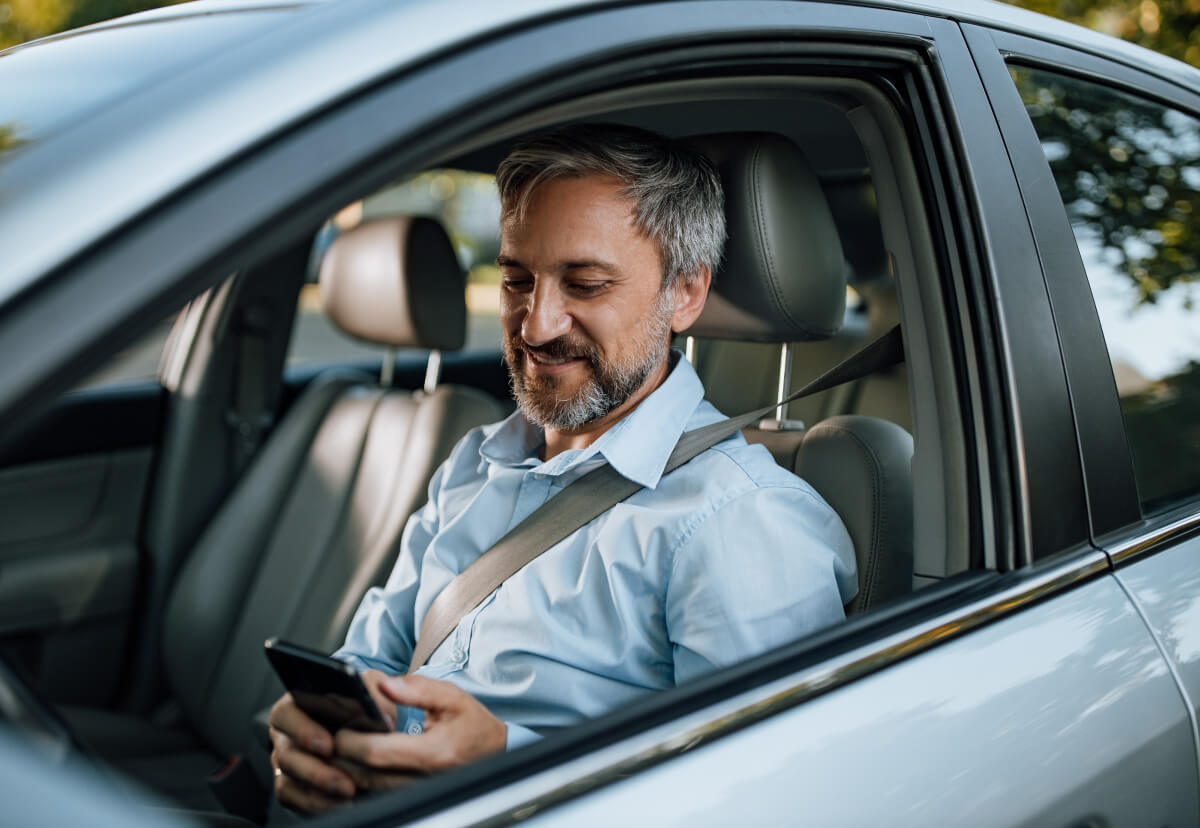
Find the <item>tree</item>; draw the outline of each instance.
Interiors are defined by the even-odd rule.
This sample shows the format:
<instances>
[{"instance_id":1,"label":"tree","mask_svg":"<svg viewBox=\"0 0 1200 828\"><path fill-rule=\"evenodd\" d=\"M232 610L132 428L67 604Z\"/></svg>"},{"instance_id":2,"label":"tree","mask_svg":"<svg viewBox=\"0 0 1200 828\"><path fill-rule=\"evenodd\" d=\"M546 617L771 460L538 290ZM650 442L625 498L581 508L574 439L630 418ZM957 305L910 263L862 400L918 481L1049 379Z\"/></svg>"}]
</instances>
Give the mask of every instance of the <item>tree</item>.
<instances>
[{"instance_id":1,"label":"tree","mask_svg":"<svg viewBox=\"0 0 1200 828\"><path fill-rule=\"evenodd\" d=\"M1012 72L1051 166L1057 186L1081 244L1099 246L1106 265L1129 277L1137 287L1140 302L1151 302L1172 284L1194 282L1200 266L1200 233L1193 232L1200 213L1200 121L1160 105L1127 94L1046 71L1016 68Z\"/></svg>"},{"instance_id":2,"label":"tree","mask_svg":"<svg viewBox=\"0 0 1200 828\"><path fill-rule=\"evenodd\" d=\"M18 137L16 129L13 126L0 124L0 167L2 167L6 157L19 147L25 142Z\"/></svg>"},{"instance_id":3,"label":"tree","mask_svg":"<svg viewBox=\"0 0 1200 828\"><path fill-rule=\"evenodd\" d=\"M1200 0L1005 0L1014 5L1079 24L1138 44L1200 67Z\"/></svg>"},{"instance_id":4,"label":"tree","mask_svg":"<svg viewBox=\"0 0 1200 828\"><path fill-rule=\"evenodd\" d=\"M69 29L136 12L174 3L181 0L8 0L0 5L0 49Z\"/></svg>"}]
</instances>

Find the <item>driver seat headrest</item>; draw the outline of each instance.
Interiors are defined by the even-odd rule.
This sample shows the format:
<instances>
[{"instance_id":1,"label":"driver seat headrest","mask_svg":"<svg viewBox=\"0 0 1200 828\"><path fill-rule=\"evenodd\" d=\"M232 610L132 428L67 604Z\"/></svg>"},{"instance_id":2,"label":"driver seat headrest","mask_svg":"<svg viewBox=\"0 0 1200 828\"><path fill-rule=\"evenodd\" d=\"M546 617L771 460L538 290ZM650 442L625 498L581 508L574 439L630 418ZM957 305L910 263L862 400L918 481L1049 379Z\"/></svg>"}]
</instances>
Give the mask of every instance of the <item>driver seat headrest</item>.
<instances>
[{"instance_id":1,"label":"driver seat headrest","mask_svg":"<svg viewBox=\"0 0 1200 828\"><path fill-rule=\"evenodd\" d=\"M446 232L436 219L402 216L369 220L341 234L333 241L323 259L320 271L320 286L326 313L341 330L352 336L370 343L394 347L415 347L455 351L464 345L466 328L465 276Z\"/></svg>"},{"instance_id":2,"label":"driver seat headrest","mask_svg":"<svg viewBox=\"0 0 1200 828\"><path fill-rule=\"evenodd\" d=\"M687 143L708 157L718 169L724 190L728 239L722 264L716 274L703 314L683 335L773 343L827 339L840 330L845 310L847 268L837 228L821 185L802 150L785 137L776 133L745 132L697 136Z\"/></svg>"}]
</instances>

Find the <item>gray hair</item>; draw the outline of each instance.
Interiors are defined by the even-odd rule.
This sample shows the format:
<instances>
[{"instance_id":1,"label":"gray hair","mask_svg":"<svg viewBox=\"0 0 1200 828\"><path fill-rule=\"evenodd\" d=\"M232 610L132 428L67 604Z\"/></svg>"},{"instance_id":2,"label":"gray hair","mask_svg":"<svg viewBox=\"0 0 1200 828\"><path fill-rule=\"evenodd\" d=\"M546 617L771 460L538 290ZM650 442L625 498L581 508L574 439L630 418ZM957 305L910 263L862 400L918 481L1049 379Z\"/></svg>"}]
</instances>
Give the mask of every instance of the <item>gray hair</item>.
<instances>
[{"instance_id":1,"label":"gray hair","mask_svg":"<svg viewBox=\"0 0 1200 828\"><path fill-rule=\"evenodd\" d=\"M504 222L523 217L531 194L550 180L598 175L614 176L625 183L624 195L634 201L634 225L657 244L663 264L663 285L668 286L681 276L688 282L706 265L715 276L726 238L723 194L719 176L710 159L680 143L648 131L618 124L573 124L520 141L498 167L497 178Z\"/></svg>"}]
</instances>

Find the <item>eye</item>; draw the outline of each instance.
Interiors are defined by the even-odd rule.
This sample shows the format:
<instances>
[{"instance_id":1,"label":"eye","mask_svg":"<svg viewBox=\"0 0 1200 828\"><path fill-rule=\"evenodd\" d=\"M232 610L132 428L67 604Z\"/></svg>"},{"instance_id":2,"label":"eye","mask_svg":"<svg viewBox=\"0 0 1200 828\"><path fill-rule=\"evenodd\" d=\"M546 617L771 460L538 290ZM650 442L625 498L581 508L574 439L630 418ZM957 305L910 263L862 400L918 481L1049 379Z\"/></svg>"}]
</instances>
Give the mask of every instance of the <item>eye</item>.
<instances>
[{"instance_id":1,"label":"eye","mask_svg":"<svg viewBox=\"0 0 1200 828\"><path fill-rule=\"evenodd\" d=\"M505 290L510 292L517 293L528 292L532 287L532 279L527 277L517 276L507 276L502 278L502 285Z\"/></svg>"},{"instance_id":2,"label":"eye","mask_svg":"<svg viewBox=\"0 0 1200 828\"><path fill-rule=\"evenodd\" d=\"M588 296L597 294L605 288L608 283L603 281L590 281L586 282L574 282L570 284L570 290L580 296Z\"/></svg>"}]
</instances>

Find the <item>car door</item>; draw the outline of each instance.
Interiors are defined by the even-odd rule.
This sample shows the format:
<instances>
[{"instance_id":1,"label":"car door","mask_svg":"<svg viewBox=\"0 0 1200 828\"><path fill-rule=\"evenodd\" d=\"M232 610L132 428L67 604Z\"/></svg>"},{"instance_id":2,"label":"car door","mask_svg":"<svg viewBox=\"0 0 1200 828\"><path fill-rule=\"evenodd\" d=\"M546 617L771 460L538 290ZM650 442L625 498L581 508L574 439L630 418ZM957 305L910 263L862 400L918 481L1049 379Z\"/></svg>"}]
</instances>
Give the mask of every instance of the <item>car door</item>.
<instances>
[{"instance_id":1,"label":"car door","mask_svg":"<svg viewBox=\"0 0 1200 828\"><path fill-rule=\"evenodd\" d=\"M107 704L116 691L123 664L123 654L135 612L141 558L140 528L166 405L166 394L158 379L159 359L174 318L168 318L79 386L58 399L29 426L8 434L0 453L0 649L34 678L39 688L54 700Z\"/></svg>"},{"instance_id":2,"label":"car door","mask_svg":"<svg viewBox=\"0 0 1200 828\"><path fill-rule=\"evenodd\" d=\"M918 349L940 321L951 320L962 356L957 379L976 441L970 445L975 513L969 558L977 569L956 578L923 577L921 544L917 549L917 581L931 584L895 606L857 618L828 634L613 715L576 736L592 740L587 752L568 739L549 740L522 753L531 775L503 787L485 770L379 805L379 811L430 824L474 823L719 825L800 822L827 825L1063 825L1194 824L1200 817L1196 754L1189 714L1156 637L1091 536L1097 524L1112 529L1130 514L1129 479L1098 488L1120 457L1081 455L1080 445L1113 419L1078 418L1072 395L1096 361L1080 361L1079 317L1066 302L1041 224L1043 207L1065 224L1061 202L1035 202L1045 194L1023 192L1013 168L1021 165L984 87L985 66L999 67L1011 89L999 50L984 39L969 46L959 23L895 11L803 4L791 8L754 4L777 38L868 48L883 37L906 54L910 69L892 76L895 92L916 115L910 137L924 200L910 215L929 214L944 271L937 288L899 273L903 325ZM716 23L735 29L740 11L717 3L688 18L692 27ZM930 460L920 432L932 391L913 390L920 464Z\"/></svg>"},{"instance_id":3,"label":"car door","mask_svg":"<svg viewBox=\"0 0 1200 828\"><path fill-rule=\"evenodd\" d=\"M1085 465L1096 470L1091 509L1094 538L1114 562L1118 584L1128 593L1168 659L1195 726L1200 673L1196 643L1200 625L1200 556L1200 353L1200 313L1194 283L1200 245L1200 222L1193 209L1200 205L1200 72L1192 71L1188 85L1128 65L1010 35L990 37L1007 58L1010 78L997 74L993 96L1015 113L1005 138L1025 155L1024 185L1056 210L1044 231L1055 236L1055 278L1074 319L1063 331L1083 368L1073 382ZM1020 120L1020 107L1031 116Z\"/></svg>"}]
</instances>

